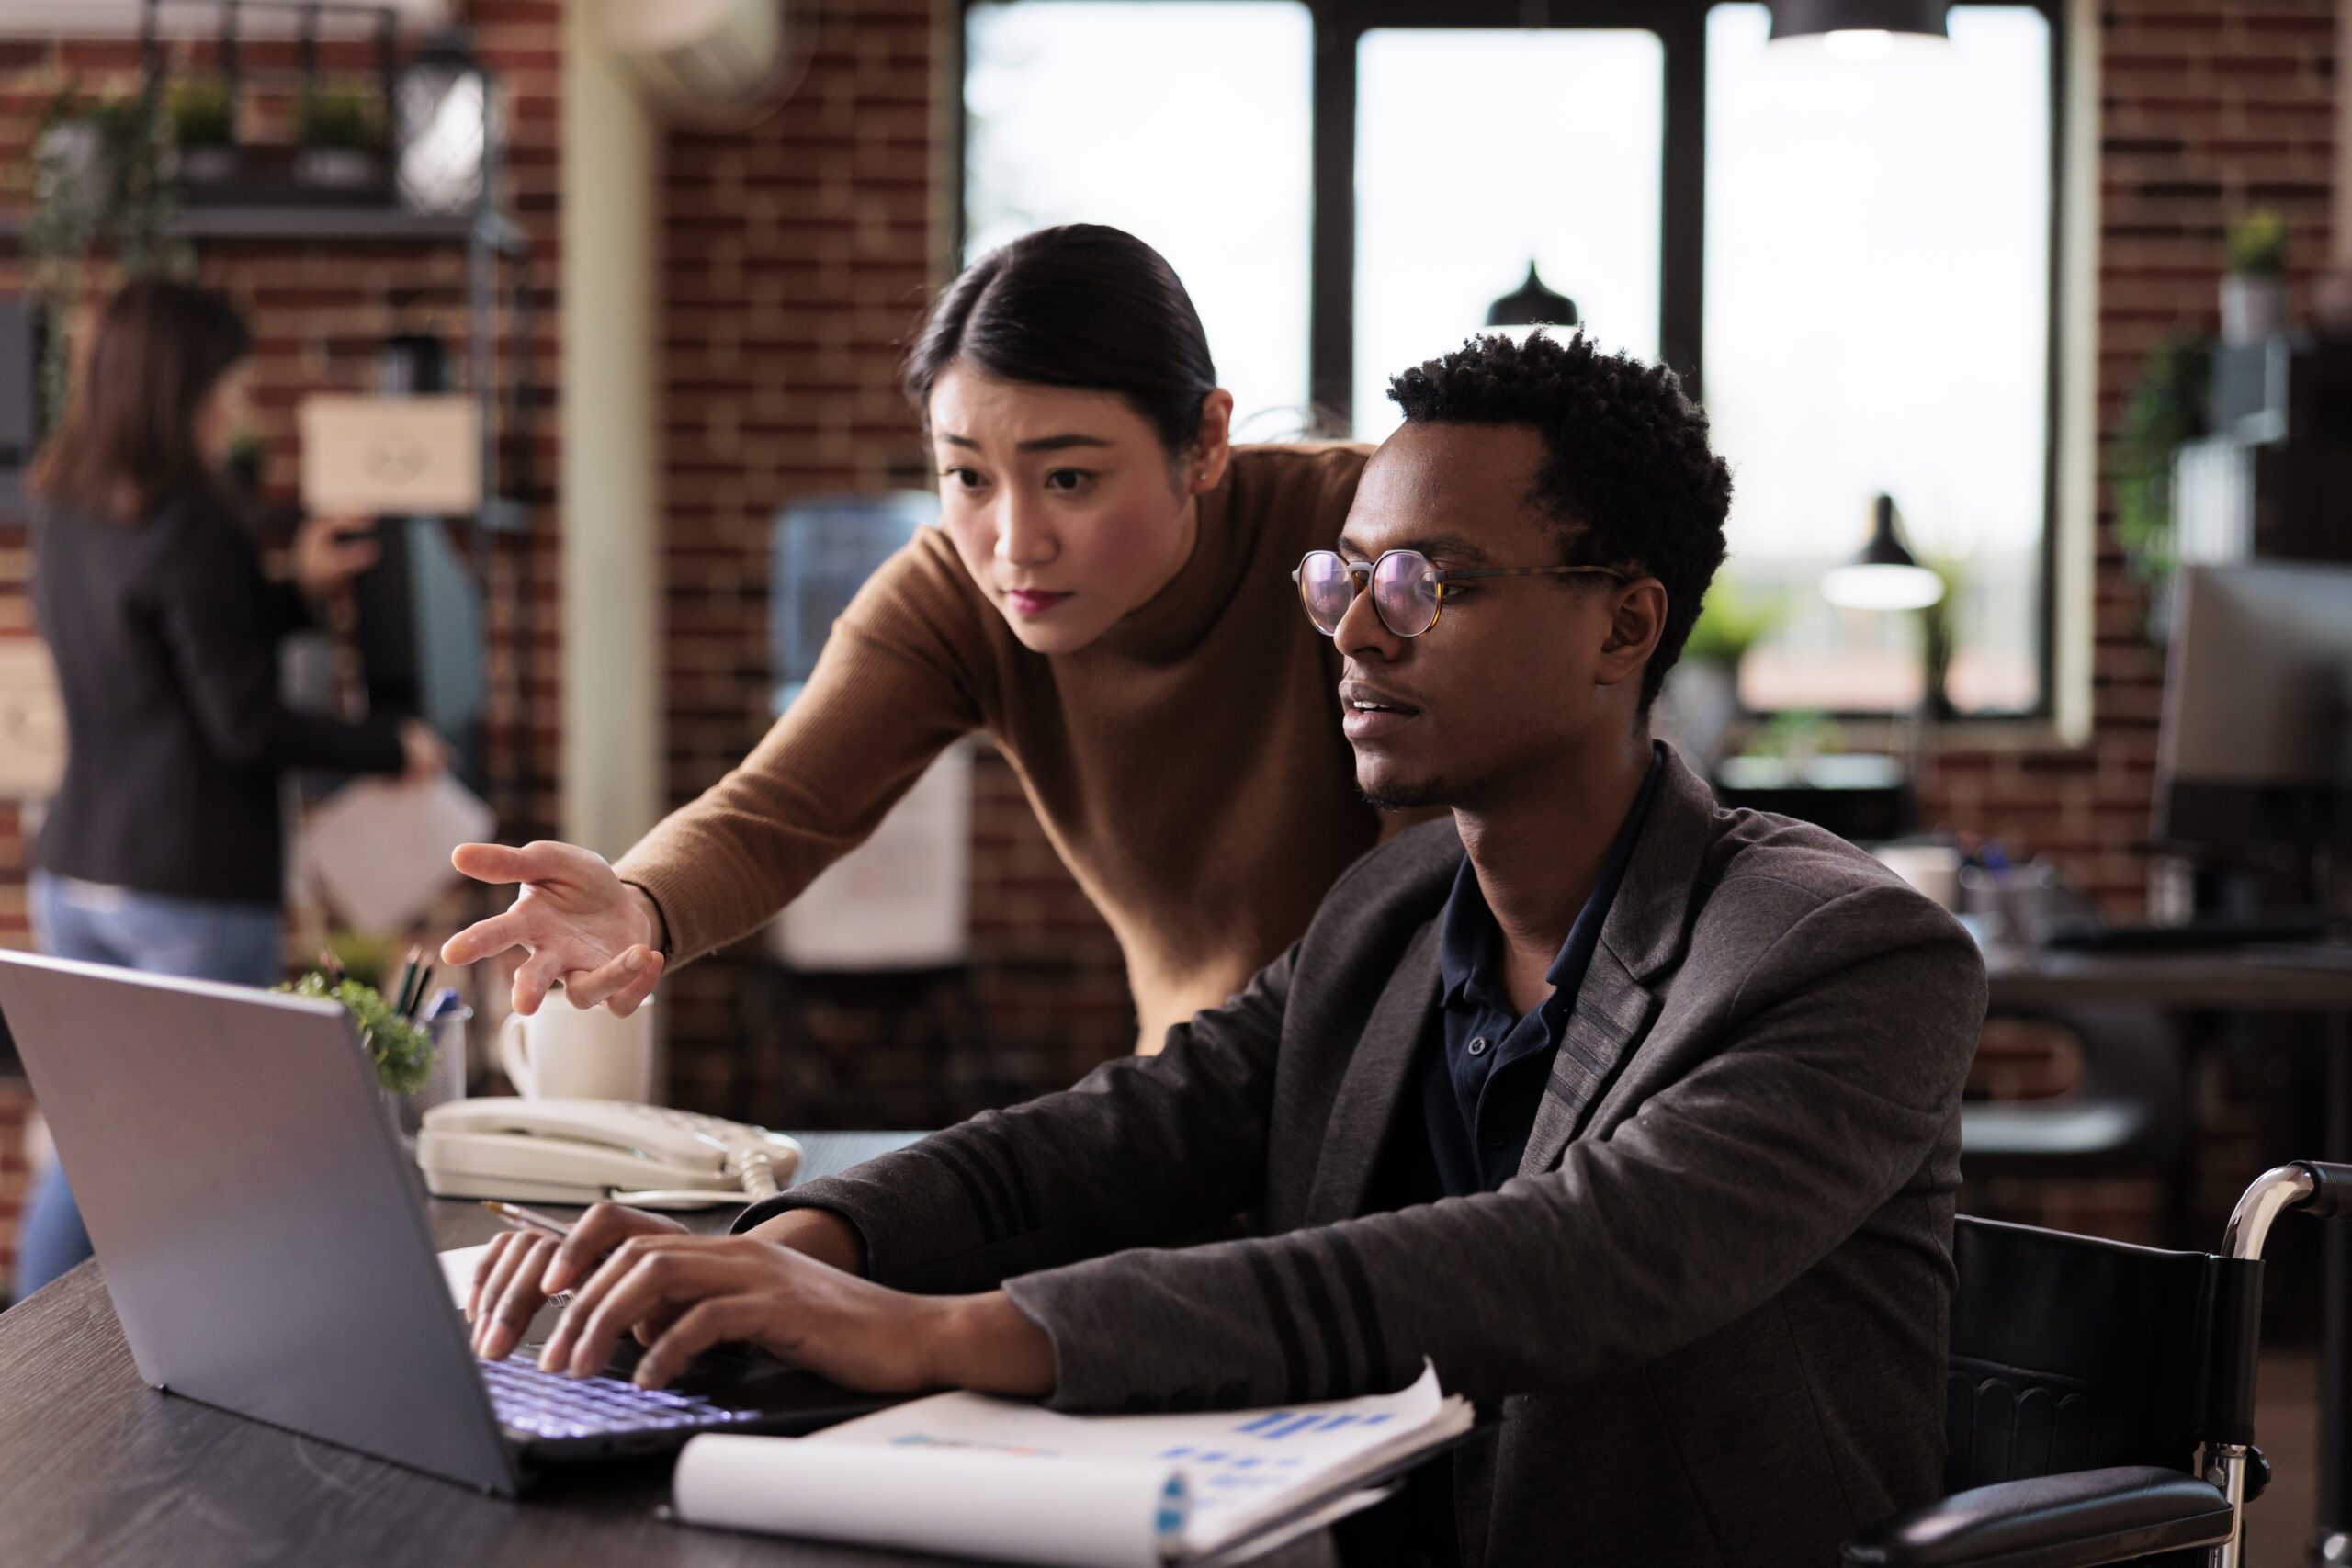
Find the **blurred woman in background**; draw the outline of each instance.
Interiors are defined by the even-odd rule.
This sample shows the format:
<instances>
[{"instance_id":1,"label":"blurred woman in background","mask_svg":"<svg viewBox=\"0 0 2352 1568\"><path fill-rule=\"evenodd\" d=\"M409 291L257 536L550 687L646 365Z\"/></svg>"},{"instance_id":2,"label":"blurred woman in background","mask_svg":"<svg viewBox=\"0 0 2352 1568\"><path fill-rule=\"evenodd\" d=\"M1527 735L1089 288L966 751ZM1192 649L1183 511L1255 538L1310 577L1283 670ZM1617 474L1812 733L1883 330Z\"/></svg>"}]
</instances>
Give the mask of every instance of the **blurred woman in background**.
<instances>
[{"instance_id":1,"label":"blurred woman in background","mask_svg":"<svg viewBox=\"0 0 2352 1568\"><path fill-rule=\"evenodd\" d=\"M283 977L281 774L297 767L430 778L447 760L440 739L422 722L383 717L356 723L293 712L280 700L278 642L310 623L309 602L332 594L377 558L363 521L311 519L295 535L289 581L273 582L222 482L228 450L243 415L250 331L224 296L187 284L150 278L125 285L103 309L83 365L74 405L36 461L35 614L56 662L68 730L69 761L33 853L28 897L36 943L46 953L170 975L267 987ZM62 1174L52 1166L37 1175L19 1244L19 1298L89 1255L89 1244Z\"/></svg>"}]
</instances>

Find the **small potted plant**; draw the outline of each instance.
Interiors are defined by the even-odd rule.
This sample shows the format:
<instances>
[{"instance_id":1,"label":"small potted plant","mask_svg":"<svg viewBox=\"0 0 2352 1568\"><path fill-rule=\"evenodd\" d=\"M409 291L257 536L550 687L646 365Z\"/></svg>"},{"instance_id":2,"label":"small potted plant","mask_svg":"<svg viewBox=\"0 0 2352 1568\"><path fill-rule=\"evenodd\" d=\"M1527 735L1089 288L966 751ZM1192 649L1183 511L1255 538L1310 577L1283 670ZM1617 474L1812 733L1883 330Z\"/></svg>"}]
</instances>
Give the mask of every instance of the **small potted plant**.
<instances>
[{"instance_id":1,"label":"small potted plant","mask_svg":"<svg viewBox=\"0 0 2352 1568\"><path fill-rule=\"evenodd\" d=\"M379 1086L390 1096L408 1096L426 1085L437 1055L433 1035L427 1026L400 1015L375 987L341 974L313 970L291 985L278 987L296 995L340 1001L359 1029L360 1041L374 1064Z\"/></svg>"},{"instance_id":2,"label":"small potted plant","mask_svg":"<svg viewBox=\"0 0 2352 1568\"><path fill-rule=\"evenodd\" d=\"M2289 323L2288 261L2289 235L2284 220L2277 211L2263 208L2249 213L2229 227L2226 243L2229 269L2221 281L2220 305L2222 341L2233 346L2257 344L2286 330Z\"/></svg>"},{"instance_id":3,"label":"small potted plant","mask_svg":"<svg viewBox=\"0 0 2352 1568\"><path fill-rule=\"evenodd\" d=\"M175 84L165 99L165 111L176 175L184 186L221 186L233 181L239 171L234 101L226 82L200 77Z\"/></svg>"},{"instance_id":4,"label":"small potted plant","mask_svg":"<svg viewBox=\"0 0 2352 1568\"><path fill-rule=\"evenodd\" d=\"M368 94L355 87L331 86L313 87L302 96L298 114L299 150L295 163L296 181L307 186L338 192L367 191L385 186L382 118Z\"/></svg>"}]
</instances>

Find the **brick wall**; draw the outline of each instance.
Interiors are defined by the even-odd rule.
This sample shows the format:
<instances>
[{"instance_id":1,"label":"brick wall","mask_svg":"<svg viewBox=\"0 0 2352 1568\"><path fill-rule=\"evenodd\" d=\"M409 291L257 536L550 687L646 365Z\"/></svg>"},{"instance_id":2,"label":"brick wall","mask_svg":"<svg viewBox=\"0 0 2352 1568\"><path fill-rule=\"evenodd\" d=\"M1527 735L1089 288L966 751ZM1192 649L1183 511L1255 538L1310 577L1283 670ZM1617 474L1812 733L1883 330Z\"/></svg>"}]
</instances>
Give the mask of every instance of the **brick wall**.
<instances>
[{"instance_id":1,"label":"brick wall","mask_svg":"<svg viewBox=\"0 0 2352 1568\"><path fill-rule=\"evenodd\" d=\"M557 623L554 389L557 378L559 0L475 0L463 7L485 60L504 84L510 132L505 207L531 234L530 280L537 312L532 343L520 344L503 328L502 354L512 363L527 349L541 398L527 430L509 432L510 460L527 443L536 480L528 537L503 547L492 593L494 771L518 783L504 832L546 832L555 817ZM394 330L435 330L462 365L467 337L465 253L456 245L208 242L198 255L198 276L236 298L255 331L254 409L266 448L265 487L273 501L291 504L298 483L294 406L310 390L371 389L377 347ZM51 100L69 83L85 96L132 93L140 79L137 44L124 39L0 42L0 211L22 212L29 203L28 152ZM0 1083L0 1294L13 1271L13 1235L21 1190L20 1096L12 1079ZM0 804L0 944L28 944L23 894L24 840L17 807ZM32 636L25 586L30 561L22 519L0 517L0 637ZM287 136L292 110L288 93L258 90L243 133L257 140ZM255 72L291 64L290 43L248 40L244 59ZM373 56L329 46L324 60L330 74L367 72ZM13 242L0 239L0 290L20 287L24 265ZM530 644L518 645L513 609L523 593L532 600ZM175 57L202 64L209 48L174 44ZM527 684L517 685L517 659L527 661ZM396 294L413 298L405 310L393 308Z\"/></svg>"},{"instance_id":2,"label":"brick wall","mask_svg":"<svg viewBox=\"0 0 2352 1568\"><path fill-rule=\"evenodd\" d=\"M2334 0L2113 0L2103 7L2098 392L2101 439L2112 437L2149 349L2172 333L2216 332L2223 231L2233 220L2260 206L2279 210L2292 229L2291 261L2299 297L2329 256L2337 30ZM2021 748L1947 750L1923 780L1923 806L1932 821L1998 838L2015 852L2048 855L2118 919L2143 911L2164 658L2143 633L2142 597L2113 537L2111 501L2102 485L2098 544L2092 741L2081 750ZM2199 1168L2195 1207L2204 1215L2224 1211L2267 1152L2257 1147L2254 1099L2227 1058L2205 1057L2192 1078ZM1975 1194L1979 1209L2142 1239L2154 1235L2158 1201L2153 1182L2006 1187ZM1979 1061L1979 1078L2052 1090L2070 1081L2069 1065L2030 1032L1990 1033Z\"/></svg>"}]
</instances>

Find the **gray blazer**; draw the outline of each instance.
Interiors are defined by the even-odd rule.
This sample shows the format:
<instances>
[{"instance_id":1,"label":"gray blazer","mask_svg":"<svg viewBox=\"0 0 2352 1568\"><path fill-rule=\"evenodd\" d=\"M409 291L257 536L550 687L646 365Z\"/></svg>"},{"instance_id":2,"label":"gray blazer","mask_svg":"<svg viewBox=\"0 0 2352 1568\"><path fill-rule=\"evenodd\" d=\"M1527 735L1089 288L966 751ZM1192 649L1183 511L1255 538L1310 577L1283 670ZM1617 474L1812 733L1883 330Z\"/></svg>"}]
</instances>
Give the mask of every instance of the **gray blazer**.
<instances>
[{"instance_id":1,"label":"gray blazer","mask_svg":"<svg viewBox=\"0 0 2352 1568\"><path fill-rule=\"evenodd\" d=\"M1450 821L1412 829L1363 858L1334 886L1304 939L1227 1003L1170 1031L1162 1055L1109 1062L1070 1089L978 1118L746 1213L743 1225L795 1205L832 1210L860 1229L876 1280L927 1292L1003 1287L1054 1341L1057 1408L1101 1413L1269 1404L1397 1388L1431 1359L1446 1386L1500 1410L1500 1425L1456 1454L1455 1508L1464 1563L1825 1564L1860 1526L1939 1495L1960 1092L1986 1005L1983 966L1972 941L1944 912L1841 840L1786 818L1719 807L1706 784L1671 756L1565 1034L1519 1174L1498 1191L1377 1213L1366 1200L1383 1136L1419 1136L1405 1090L1415 1049L1432 1035L1439 987L1435 923L1464 852ZM1187 1247L1174 1243L1244 1211L1253 1235Z\"/></svg>"}]
</instances>

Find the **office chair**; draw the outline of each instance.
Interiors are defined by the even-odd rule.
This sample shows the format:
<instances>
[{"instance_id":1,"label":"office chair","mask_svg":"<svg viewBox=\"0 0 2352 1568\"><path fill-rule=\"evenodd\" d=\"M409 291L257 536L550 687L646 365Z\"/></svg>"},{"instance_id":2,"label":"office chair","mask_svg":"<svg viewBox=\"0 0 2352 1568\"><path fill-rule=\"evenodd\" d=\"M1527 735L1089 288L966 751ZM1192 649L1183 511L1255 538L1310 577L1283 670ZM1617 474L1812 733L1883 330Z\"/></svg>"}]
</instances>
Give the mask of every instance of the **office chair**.
<instances>
[{"instance_id":1,"label":"office chair","mask_svg":"<svg viewBox=\"0 0 2352 1568\"><path fill-rule=\"evenodd\" d=\"M1962 1111L1963 1171L1971 1180L2015 1177L2034 1179L2084 1179L2154 1174L2164 1184L2164 1241L2177 1242L2186 1201L2187 1096L2179 1049L2165 1016L2142 1009L2086 1008L2004 1016L2043 1020L2071 1033L2080 1044L2081 1081L2065 1094L2036 1100L1965 1103Z\"/></svg>"},{"instance_id":2,"label":"office chair","mask_svg":"<svg viewBox=\"0 0 2352 1568\"><path fill-rule=\"evenodd\" d=\"M1964 1216L1955 1225L1957 1279L1947 1392L1947 1497L1879 1523L1844 1550L1845 1568L2080 1568L2132 1561L2240 1568L2245 1507L2267 1483L2268 1464L2252 1444L2263 1247L2272 1222L2290 1208L2330 1219L2352 1214L2352 1167L2297 1161L2265 1172L2239 1199L2218 1254L2165 1251ZM2203 1472L2191 1467L2201 1444Z\"/></svg>"}]
</instances>

